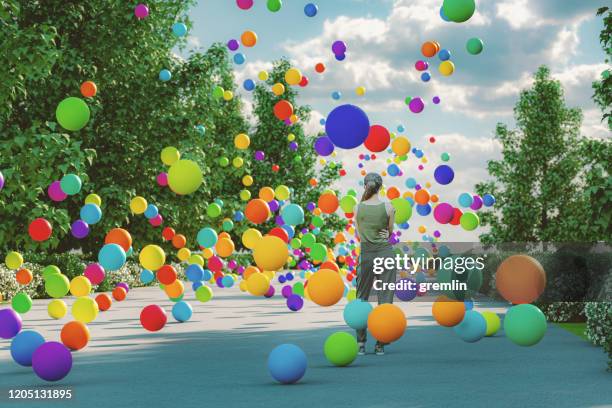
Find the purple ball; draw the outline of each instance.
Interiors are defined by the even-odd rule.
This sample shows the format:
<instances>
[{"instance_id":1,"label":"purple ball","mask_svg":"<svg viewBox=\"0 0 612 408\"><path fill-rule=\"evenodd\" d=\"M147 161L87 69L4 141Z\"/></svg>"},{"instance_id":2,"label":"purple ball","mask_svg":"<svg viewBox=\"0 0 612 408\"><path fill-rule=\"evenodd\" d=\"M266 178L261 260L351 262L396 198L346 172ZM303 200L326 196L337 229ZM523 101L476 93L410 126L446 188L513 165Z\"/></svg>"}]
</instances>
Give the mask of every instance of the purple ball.
<instances>
[{"instance_id":1,"label":"purple ball","mask_svg":"<svg viewBox=\"0 0 612 408\"><path fill-rule=\"evenodd\" d=\"M235 39L230 39L227 43L228 50L235 51L239 48L239 42Z\"/></svg>"},{"instance_id":2,"label":"purple ball","mask_svg":"<svg viewBox=\"0 0 612 408\"><path fill-rule=\"evenodd\" d=\"M49 186L47 191L48 195L53 201L58 202L65 200L67 198L67 194L63 192L60 185L60 181L53 181Z\"/></svg>"},{"instance_id":3,"label":"purple ball","mask_svg":"<svg viewBox=\"0 0 612 408\"><path fill-rule=\"evenodd\" d=\"M289 285L286 285L282 287L281 292L282 296L286 298L288 298L293 294L292 289L293 288Z\"/></svg>"},{"instance_id":4,"label":"purple ball","mask_svg":"<svg viewBox=\"0 0 612 408\"><path fill-rule=\"evenodd\" d=\"M281 226L285 224L285 222L284 221L280 215L279 215L275 217L275 224L279 226Z\"/></svg>"},{"instance_id":5,"label":"purple ball","mask_svg":"<svg viewBox=\"0 0 612 408\"><path fill-rule=\"evenodd\" d=\"M419 97L414 97L416 98L412 98L409 104L409 108L411 112L415 113L419 113L423 111L425 105L424 104L423 100Z\"/></svg>"},{"instance_id":6,"label":"purple ball","mask_svg":"<svg viewBox=\"0 0 612 408\"><path fill-rule=\"evenodd\" d=\"M70 372L72 365L72 356L70 351L62 343L50 341L43 344L34 351L32 358L32 367L37 376L46 381L57 381L62 379Z\"/></svg>"},{"instance_id":7,"label":"purple ball","mask_svg":"<svg viewBox=\"0 0 612 408\"><path fill-rule=\"evenodd\" d=\"M433 234L435 236L433 237L439 238L441 235L440 231L436 230L435 230Z\"/></svg>"},{"instance_id":8,"label":"purple ball","mask_svg":"<svg viewBox=\"0 0 612 408\"><path fill-rule=\"evenodd\" d=\"M7 308L0 310L0 338L6 339L10 339L17 335L20 331L22 327L22 320L20 316L12 309Z\"/></svg>"},{"instance_id":9,"label":"purple ball","mask_svg":"<svg viewBox=\"0 0 612 408\"><path fill-rule=\"evenodd\" d=\"M293 151L296 151L298 148L298 144L294 141L289 144L289 149Z\"/></svg>"},{"instance_id":10,"label":"purple ball","mask_svg":"<svg viewBox=\"0 0 612 408\"><path fill-rule=\"evenodd\" d=\"M347 51L347 47L345 43L340 40L336 40L332 45L332 52L336 55L343 54Z\"/></svg>"},{"instance_id":11,"label":"purple ball","mask_svg":"<svg viewBox=\"0 0 612 408\"><path fill-rule=\"evenodd\" d=\"M304 302L302 298L299 295L295 294L291 294L287 299L286 303L288 308L293 311L299 311L303 306Z\"/></svg>"},{"instance_id":12,"label":"purple ball","mask_svg":"<svg viewBox=\"0 0 612 408\"><path fill-rule=\"evenodd\" d=\"M403 289L396 289L395 294L397 298L403 301L409 301L413 299L417 296L417 288L416 283L413 279L407 278L402 278L396 282L407 285L411 281L414 289L410 290L409 288Z\"/></svg>"},{"instance_id":13,"label":"purple ball","mask_svg":"<svg viewBox=\"0 0 612 408\"><path fill-rule=\"evenodd\" d=\"M473 195L473 201L470 207L470 208L474 210L478 210L483 207L483 202L482 198L478 195Z\"/></svg>"},{"instance_id":14,"label":"purple ball","mask_svg":"<svg viewBox=\"0 0 612 408\"><path fill-rule=\"evenodd\" d=\"M272 297L275 293L275 290L273 286L271 284L268 290L264 295L264 297L268 298Z\"/></svg>"},{"instance_id":15,"label":"purple ball","mask_svg":"<svg viewBox=\"0 0 612 408\"><path fill-rule=\"evenodd\" d=\"M254 154L255 161L256 160L261 161L265 159L265 153L262 151L256 151Z\"/></svg>"},{"instance_id":16,"label":"purple ball","mask_svg":"<svg viewBox=\"0 0 612 408\"><path fill-rule=\"evenodd\" d=\"M85 238L89 233L89 226L85 221L81 220L78 220L71 224L71 233L75 238L80 239Z\"/></svg>"},{"instance_id":17,"label":"purple ball","mask_svg":"<svg viewBox=\"0 0 612 408\"><path fill-rule=\"evenodd\" d=\"M308 211L314 211L316 208L316 204L313 202L309 202L306 207ZM303 229L302 232L303 233L307 233L308 231L307 229Z\"/></svg>"},{"instance_id":18,"label":"purple ball","mask_svg":"<svg viewBox=\"0 0 612 408\"><path fill-rule=\"evenodd\" d=\"M434 209L433 214L436 221L442 224L446 224L450 222L453 218L454 214L454 207L447 203L439 203Z\"/></svg>"},{"instance_id":19,"label":"purple ball","mask_svg":"<svg viewBox=\"0 0 612 408\"><path fill-rule=\"evenodd\" d=\"M240 265L236 268L236 272L241 275L242 275L245 270L245 267L241 265Z\"/></svg>"},{"instance_id":20,"label":"purple ball","mask_svg":"<svg viewBox=\"0 0 612 408\"><path fill-rule=\"evenodd\" d=\"M299 249L294 249L293 252L294 255L299 256L301 252Z\"/></svg>"},{"instance_id":21,"label":"purple ball","mask_svg":"<svg viewBox=\"0 0 612 408\"><path fill-rule=\"evenodd\" d=\"M216 280L216 283L219 288L224 288L224 286L222 282L222 277L218 277Z\"/></svg>"},{"instance_id":22,"label":"purple ball","mask_svg":"<svg viewBox=\"0 0 612 408\"><path fill-rule=\"evenodd\" d=\"M432 100L433 103L435 104L439 104L440 102L440 98L438 96L434 96Z\"/></svg>"},{"instance_id":23,"label":"purple ball","mask_svg":"<svg viewBox=\"0 0 612 408\"><path fill-rule=\"evenodd\" d=\"M334 145L329 137L325 136L320 136L322 137L317 138L314 144L314 148L317 153L321 156L328 156L332 154L334 150Z\"/></svg>"},{"instance_id":24,"label":"purple ball","mask_svg":"<svg viewBox=\"0 0 612 408\"><path fill-rule=\"evenodd\" d=\"M279 208L279 202L276 200L274 199L269 202L268 201L268 206L272 212L276 212Z\"/></svg>"},{"instance_id":25,"label":"purple ball","mask_svg":"<svg viewBox=\"0 0 612 408\"><path fill-rule=\"evenodd\" d=\"M128 293L130 289L129 290L129 285L125 282L120 282L115 286L117 287L121 287L125 289L126 293Z\"/></svg>"}]
</instances>

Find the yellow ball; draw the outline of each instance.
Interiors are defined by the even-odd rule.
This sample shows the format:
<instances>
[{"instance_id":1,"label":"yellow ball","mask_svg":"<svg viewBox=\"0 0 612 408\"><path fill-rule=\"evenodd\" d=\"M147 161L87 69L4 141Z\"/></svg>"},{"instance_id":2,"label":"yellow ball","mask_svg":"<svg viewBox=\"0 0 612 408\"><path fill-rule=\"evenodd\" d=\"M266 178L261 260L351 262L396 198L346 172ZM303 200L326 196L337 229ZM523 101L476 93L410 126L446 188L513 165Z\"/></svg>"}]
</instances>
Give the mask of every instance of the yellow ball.
<instances>
[{"instance_id":1,"label":"yellow ball","mask_svg":"<svg viewBox=\"0 0 612 408\"><path fill-rule=\"evenodd\" d=\"M99 308L97 302L93 299L89 297L80 297L75 300L72 306L71 312L75 320L79 321L85 324L89 323L95 320L99 312Z\"/></svg>"},{"instance_id":2,"label":"yellow ball","mask_svg":"<svg viewBox=\"0 0 612 408\"><path fill-rule=\"evenodd\" d=\"M204 259L210 259L214 254L211 248L205 248L202 252L202 257L203 255Z\"/></svg>"},{"instance_id":3,"label":"yellow ball","mask_svg":"<svg viewBox=\"0 0 612 408\"><path fill-rule=\"evenodd\" d=\"M252 273L247 280L247 289L249 293L255 296L262 296L269 290L270 282L266 275L262 273Z\"/></svg>"},{"instance_id":4,"label":"yellow ball","mask_svg":"<svg viewBox=\"0 0 612 408\"><path fill-rule=\"evenodd\" d=\"M186 261L191 256L191 252L188 248L184 247L180 249L179 249L177 253L177 257L178 257L180 261Z\"/></svg>"},{"instance_id":5,"label":"yellow ball","mask_svg":"<svg viewBox=\"0 0 612 408\"><path fill-rule=\"evenodd\" d=\"M348 291L347 296L347 301L350 301L348 302L355 300L357 296L356 295L356 289L352 289Z\"/></svg>"},{"instance_id":6,"label":"yellow ball","mask_svg":"<svg viewBox=\"0 0 612 408\"><path fill-rule=\"evenodd\" d=\"M250 144L250 140L249 136L243 133L236 135L235 139L234 140L235 147L238 149L243 150L248 148Z\"/></svg>"},{"instance_id":7,"label":"yellow ball","mask_svg":"<svg viewBox=\"0 0 612 408\"><path fill-rule=\"evenodd\" d=\"M277 83L273 85L271 89L273 93L277 96L278 96L282 95L285 91L285 89L284 85L280 83Z\"/></svg>"},{"instance_id":8,"label":"yellow ball","mask_svg":"<svg viewBox=\"0 0 612 408\"><path fill-rule=\"evenodd\" d=\"M486 311L481 313L485 319L486 323L486 336L492 336L496 334L500 328L501 324L499 316L495 312Z\"/></svg>"},{"instance_id":9,"label":"yellow ball","mask_svg":"<svg viewBox=\"0 0 612 408\"><path fill-rule=\"evenodd\" d=\"M239 288L242 292L246 292L247 290L247 282L246 280L242 280L241 282L240 280Z\"/></svg>"},{"instance_id":10,"label":"yellow ball","mask_svg":"<svg viewBox=\"0 0 612 408\"><path fill-rule=\"evenodd\" d=\"M183 195L191 194L199 188L203 181L203 174L198 164L190 160L179 160L171 166L168 172L168 185L176 194Z\"/></svg>"},{"instance_id":11,"label":"yellow ball","mask_svg":"<svg viewBox=\"0 0 612 408\"><path fill-rule=\"evenodd\" d=\"M264 81L266 81L269 77L268 73L265 71L260 71L258 75L259 80Z\"/></svg>"},{"instance_id":12,"label":"yellow ball","mask_svg":"<svg viewBox=\"0 0 612 408\"><path fill-rule=\"evenodd\" d=\"M21 254L15 251L12 251L7 254L5 258L5 262L6 266L10 269L19 269L22 265L24 261L24 260Z\"/></svg>"},{"instance_id":13,"label":"yellow ball","mask_svg":"<svg viewBox=\"0 0 612 408\"><path fill-rule=\"evenodd\" d=\"M172 165L180 159L180 153L176 147L170 146L169 147L165 147L161 152L161 159L164 164L168 166Z\"/></svg>"},{"instance_id":14,"label":"yellow ball","mask_svg":"<svg viewBox=\"0 0 612 408\"><path fill-rule=\"evenodd\" d=\"M453 74L455 68L453 62L452 62L448 60L442 62L439 66L439 72L444 76L449 76Z\"/></svg>"},{"instance_id":15,"label":"yellow ball","mask_svg":"<svg viewBox=\"0 0 612 408\"><path fill-rule=\"evenodd\" d=\"M299 118L296 114L292 114L289 119L291 120L289 121L293 124L298 122Z\"/></svg>"},{"instance_id":16,"label":"yellow ball","mask_svg":"<svg viewBox=\"0 0 612 408\"><path fill-rule=\"evenodd\" d=\"M49 316L54 319L60 319L64 317L67 313L68 309L66 304L63 300L59 299L54 299L49 302L47 308Z\"/></svg>"},{"instance_id":17,"label":"yellow ball","mask_svg":"<svg viewBox=\"0 0 612 408\"><path fill-rule=\"evenodd\" d=\"M275 198L275 194L274 190L270 187L265 186L267 187L262 187L259 192L259 198L267 202L271 201Z\"/></svg>"},{"instance_id":18,"label":"yellow ball","mask_svg":"<svg viewBox=\"0 0 612 408\"><path fill-rule=\"evenodd\" d=\"M77 276L71 280L70 285L70 292L73 296L78 297L87 296L91 292L92 286L90 281L87 277L83 276Z\"/></svg>"},{"instance_id":19,"label":"yellow ball","mask_svg":"<svg viewBox=\"0 0 612 408\"><path fill-rule=\"evenodd\" d=\"M249 249L254 249L256 244L262 239L262 235L259 230L252 228L250 228L243 232L241 239L244 246Z\"/></svg>"},{"instance_id":20,"label":"yellow ball","mask_svg":"<svg viewBox=\"0 0 612 408\"><path fill-rule=\"evenodd\" d=\"M217 242L215 249L218 255L223 258L227 258L227 257L231 256L234 251L235 247L233 242L231 239L227 238L220 238Z\"/></svg>"},{"instance_id":21,"label":"yellow ball","mask_svg":"<svg viewBox=\"0 0 612 408\"><path fill-rule=\"evenodd\" d=\"M244 175L242 179L242 184L247 187L252 185L254 181L252 176L248 175Z\"/></svg>"},{"instance_id":22,"label":"yellow ball","mask_svg":"<svg viewBox=\"0 0 612 408\"><path fill-rule=\"evenodd\" d=\"M244 160L240 157L236 157L232 160L232 164L235 168L239 168L243 166L244 162Z\"/></svg>"},{"instance_id":23,"label":"yellow ball","mask_svg":"<svg viewBox=\"0 0 612 408\"><path fill-rule=\"evenodd\" d=\"M268 271L276 271L283 267L287 261L288 257L288 249L286 243L276 236L268 235L257 242L253 250L253 255L255 262L260 269Z\"/></svg>"},{"instance_id":24,"label":"yellow ball","mask_svg":"<svg viewBox=\"0 0 612 408\"><path fill-rule=\"evenodd\" d=\"M302 74L299 69L295 68L291 68L286 71L285 76L285 82L290 85L297 85L301 82L302 78Z\"/></svg>"},{"instance_id":25,"label":"yellow ball","mask_svg":"<svg viewBox=\"0 0 612 408\"><path fill-rule=\"evenodd\" d=\"M225 90L223 94L223 98L225 101L229 101L233 99L233 92L229 90Z\"/></svg>"},{"instance_id":26,"label":"yellow ball","mask_svg":"<svg viewBox=\"0 0 612 408\"><path fill-rule=\"evenodd\" d=\"M164 265L166 258L166 256L162 248L156 245L151 244L144 247L141 251L139 256L139 260L142 267L151 271L156 271Z\"/></svg>"},{"instance_id":27,"label":"yellow ball","mask_svg":"<svg viewBox=\"0 0 612 408\"><path fill-rule=\"evenodd\" d=\"M365 87L361 86L360 86L356 88L355 92L357 96L361 96L365 95L366 90Z\"/></svg>"},{"instance_id":28,"label":"yellow ball","mask_svg":"<svg viewBox=\"0 0 612 408\"><path fill-rule=\"evenodd\" d=\"M188 262L190 264L196 264L200 266L204 266L204 258L201 256L197 254L193 254L189 257Z\"/></svg>"},{"instance_id":29,"label":"yellow ball","mask_svg":"<svg viewBox=\"0 0 612 408\"><path fill-rule=\"evenodd\" d=\"M85 204L95 204L99 206L101 206L102 201L100 196L96 194L92 193L85 198Z\"/></svg>"},{"instance_id":30,"label":"yellow ball","mask_svg":"<svg viewBox=\"0 0 612 408\"><path fill-rule=\"evenodd\" d=\"M401 156L406 155L409 151L411 146L410 143L407 138L403 137L404 136L400 136L396 138L395 138L393 142L392 143L392 150L396 155Z\"/></svg>"},{"instance_id":31,"label":"yellow ball","mask_svg":"<svg viewBox=\"0 0 612 408\"><path fill-rule=\"evenodd\" d=\"M251 194L249 190L241 190L240 195L240 199L243 201L247 201L251 198Z\"/></svg>"},{"instance_id":32,"label":"yellow ball","mask_svg":"<svg viewBox=\"0 0 612 408\"><path fill-rule=\"evenodd\" d=\"M280 200L285 200L289 199L290 195L290 189L285 185L280 185L276 187L274 192L276 197Z\"/></svg>"},{"instance_id":33,"label":"yellow ball","mask_svg":"<svg viewBox=\"0 0 612 408\"><path fill-rule=\"evenodd\" d=\"M131 211L135 214L143 214L145 211L148 205L146 199L140 196L137 196L130 201L130 207Z\"/></svg>"},{"instance_id":34,"label":"yellow ball","mask_svg":"<svg viewBox=\"0 0 612 408\"><path fill-rule=\"evenodd\" d=\"M290 141L290 142L295 140L296 136L292 133L291 133L287 136L287 140Z\"/></svg>"}]
</instances>

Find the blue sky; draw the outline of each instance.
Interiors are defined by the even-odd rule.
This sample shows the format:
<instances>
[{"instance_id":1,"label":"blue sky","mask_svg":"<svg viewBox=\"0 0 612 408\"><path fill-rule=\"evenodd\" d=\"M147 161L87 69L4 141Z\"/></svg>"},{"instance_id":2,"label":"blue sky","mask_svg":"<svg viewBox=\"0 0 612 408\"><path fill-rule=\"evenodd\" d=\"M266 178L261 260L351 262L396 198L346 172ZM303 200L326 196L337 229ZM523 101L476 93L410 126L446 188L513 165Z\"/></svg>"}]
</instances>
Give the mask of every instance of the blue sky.
<instances>
[{"instance_id":1,"label":"blue sky","mask_svg":"<svg viewBox=\"0 0 612 408\"><path fill-rule=\"evenodd\" d=\"M234 0L201 1L189 14L194 25L187 38L191 48L207 48L210 44L236 38L245 30L256 31L259 43L253 48L240 48L248 59L244 65L234 67L238 84L248 77L256 80L257 72L269 68L274 60L284 56L311 79L309 87L300 89L299 103L312 106L313 115L306 127L311 133L321 130L319 120L338 104L351 103L364 108L372 124L381 124L394 131L400 123L407 129L404 133L415 146L423 149L430 162L422 172L417 169L418 161L413 158L402 165L405 177L385 178L385 183L407 189L402 185L407 176L415 177L420 183L433 182L432 174L442 152L449 152L456 175L455 182L443 188L433 185L432 192L454 205L460 192L470 192L474 184L487 178L486 161L499 157L499 146L492 136L497 121L514 126L512 110L521 89L529 88L531 76L540 64L547 64L565 88L568 105L582 108L584 115L583 134L592 137L610 137L607 128L600 123L601 113L591 100L591 83L606 67L598 38L603 25L595 13L601 2L588 0L477 0L477 12L468 22L461 24L443 22L438 15L441 0L283 0L283 8L277 13L268 12L265 0L257 0L250 10L239 10ZM451 52L456 71L451 77L442 77L437 71L438 57L430 58L432 81L423 83L413 64L420 58L421 43L434 39ZM349 151L339 151L335 160L342 161L349 172L341 187L358 185L357 155L367 151L356 149ZM421 96L426 103L425 111L415 116L402 102L406 96ZM485 51L475 57L465 52L465 43L469 37L479 37L485 42ZM335 61L329 47L335 39L344 41L348 47L347 58L341 62ZM313 18L305 17L303 7L311 1L318 5L320 12ZM411 225L434 226L431 217L419 219L416 215ZM322 60L328 68L323 76L314 72L314 64ZM451 237L458 239L474 239L478 233L455 233ZM384 160L378 160L367 169L379 171L387 166ZM355 96L356 86L365 86L367 91L364 97ZM344 96L338 102L331 98L332 91L340 91ZM248 92L242 90L248 115L250 107ZM439 96L442 101L438 106L431 103L432 96ZM440 229L445 237L450 240L450 230ZM437 136L435 145L427 142L431 135ZM417 239L420 234L410 233L409 238Z\"/></svg>"}]
</instances>

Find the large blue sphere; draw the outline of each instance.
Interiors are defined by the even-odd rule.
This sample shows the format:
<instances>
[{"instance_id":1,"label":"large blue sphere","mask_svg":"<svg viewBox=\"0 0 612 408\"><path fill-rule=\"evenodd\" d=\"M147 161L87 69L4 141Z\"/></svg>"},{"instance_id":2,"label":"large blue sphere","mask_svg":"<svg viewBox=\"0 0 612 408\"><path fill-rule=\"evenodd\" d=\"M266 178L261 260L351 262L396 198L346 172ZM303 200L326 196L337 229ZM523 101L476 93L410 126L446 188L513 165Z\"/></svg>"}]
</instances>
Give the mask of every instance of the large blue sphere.
<instances>
[{"instance_id":1,"label":"large blue sphere","mask_svg":"<svg viewBox=\"0 0 612 408\"><path fill-rule=\"evenodd\" d=\"M277 381L284 384L291 384L300 380L305 373L307 366L307 359L305 354L301 348L293 344L281 344L272 350L268 358L268 369L272 377Z\"/></svg>"},{"instance_id":2,"label":"large blue sphere","mask_svg":"<svg viewBox=\"0 0 612 408\"><path fill-rule=\"evenodd\" d=\"M468 310L465 314L464 319L457 325L453 328L455 332L460 338L466 342L472 343L478 341L486 335L486 320L479 312L472 310Z\"/></svg>"},{"instance_id":3,"label":"large blue sphere","mask_svg":"<svg viewBox=\"0 0 612 408\"><path fill-rule=\"evenodd\" d=\"M367 328L368 317L373 308L369 302L357 299L348 303L345 307L343 314L344 319L347 325L353 329L358 330Z\"/></svg>"},{"instance_id":4,"label":"large blue sphere","mask_svg":"<svg viewBox=\"0 0 612 408\"><path fill-rule=\"evenodd\" d=\"M358 107L350 104L345 104L337 107L331 111L326 120L325 128L327 135L335 146L345 149L352 149L362 145L369 133L370 127L370 123L368 117L364 111Z\"/></svg>"},{"instance_id":5,"label":"large blue sphere","mask_svg":"<svg viewBox=\"0 0 612 408\"><path fill-rule=\"evenodd\" d=\"M174 318L179 322L183 322L188 321L191 317L193 312L192 308L190 304L182 300L175 303L172 309L172 313Z\"/></svg>"},{"instance_id":6,"label":"large blue sphere","mask_svg":"<svg viewBox=\"0 0 612 408\"><path fill-rule=\"evenodd\" d=\"M35 331L27 330L28 331L23 331L16 335L12 340L10 348L10 352L12 357L17 364L24 366L32 366L32 356L35 350L46 341L44 340L42 335Z\"/></svg>"},{"instance_id":7,"label":"large blue sphere","mask_svg":"<svg viewBox=\"0 0 612 408\"><path fill-rule=\"evenodd\" d=\"M105 271L114 271L119 269L125 264L126 260L126 254L122 247L116 244L105 244L100 250L98 256L98 260L99 264L103 267Z\"/></svg>"}]
</instances>

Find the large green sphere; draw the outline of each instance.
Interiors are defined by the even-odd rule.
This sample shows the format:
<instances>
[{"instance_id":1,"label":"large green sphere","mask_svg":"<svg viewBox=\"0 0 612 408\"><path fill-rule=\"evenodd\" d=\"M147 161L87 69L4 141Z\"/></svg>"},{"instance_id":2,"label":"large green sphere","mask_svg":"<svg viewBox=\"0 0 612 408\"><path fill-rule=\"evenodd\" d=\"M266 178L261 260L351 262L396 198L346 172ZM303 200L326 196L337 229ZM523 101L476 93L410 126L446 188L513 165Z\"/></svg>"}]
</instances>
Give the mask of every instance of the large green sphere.
<instances>
[{"instance_id":1,"label":"large green sphere","mask_svg":"<svg viewBox=\"0 0 612 408\"><path fill-rule=\"evenodd\" d=\"M521 346L532 346L538 343L543 337L547 328L546 318L540 309L533 305L529 304L521 304L516 306L511 307L506 314L503 323L506 336L514 343Z\"/></svg>"},{"instance_id":2,"label":"large green sphere","mask_svg":"<svg viewBox=\"0 0 612 408\"><path fill-rule=\"evenodd\" d=\"M45 282L45 291L53 298L62 298L68 293L70 286L69 280L65 275L61 274L53 274L48 277Z\"/></svg>"},{"instance_id":3,"label":"large green sphere","mask_svg":"<svg viewBox=\"0 0 612 408\"><path fill-rule=\"evenodd\" d=\"M345 332L336 332L328 337L324 345L324 352L325 356L329 362L337 366L346 366L352 363L357 356L358 350L358 345L354 336Z\"/></svg>"},{"instance_id":4,"label":"large green sphere","mask_svg":"<svg viewBox=\"0 0 612 408\"><path fill-rule=\"evenodd\" d=\"M460 224L463 229L467 231L471 231L477 228L479 224L479 219L478 215L472 212L465 212L460 218Z\"/></svg>"},{"instance_id":5,"label":"large green sphere","mask_svg":"<svg viewBox=\"0 0 612 408\"><path fill-rule=\"evenodd\" d=\"M13 298L11 304L12 308L18 313L22 314L27 313L31 309L32 305L32 301L30 297L27 293L23 292L18 292Z\"/></svg>"},{"instance_id":6,"label":"large green sphere","mask_svg":"<svg viewBox=\"0 0 612 408\"><path fill-rule=\"evenodd\" d=\"M181 159L174 163L170 168L168 172L168 184L172 191L180 195L185 195L193 193L199 188L203 181L203 174L198 164L190 160L185 160Z\"/></svg>"},{"instance_id":7,"label":"large green sphere","mask_svg":"<svg viewBox=\"0 0 612 408\"><path fill-rule=\"evenodd\" d=\"M195 293L196 297L197 300L203 303L207 302L211 300L213 296L213 293L211 289L207 286L203 285L198 288L197 289Z\"/></svg>"},{"instance_id":8,"label":"large green sphere","mask_svg":"<svg viewBox=\"0 0 612 408\"><path fill-rule=\"evenodd\" d=\"M477 55L481 53L483 49L484 45L482 40L478 38L474 37L469 39L466 44L466 48L469 53L473 55Z\"/></svg>"},{"instance_id":9,"label":"large green sphere","mask_svg":"<svg viewBox=\"0 0 612 408\"><path fill-rule=\"evenodd\" d=\"M406 199L398 197L392 200L391 202L395 210L395 224L401 224L408 221L412 214L412 208L410 204Z\"/></svg>"},{"instance_id":10,"label":"large green sphere","mask_svg":"<svg viewBox=\"0 0 612 408\"><path fill-rule=\"evenodd\" d=\"M68 97L59 103L56 110L56 117L60 125L64 128L71 131L77 131L86 126L90 118L90 110L87 104L82 99L75 97Z\"/></svg>"},{"instance_id":11,"label":"large green sphere","mask_svg":"<svg viewBox=\"0 0 612 408\"><path fill-rule=\"evenodd\" d=\"M475 0L444 0L443 5L443 12L446 17L451 21L459 23L464 22L470 19L474 13L476 7Z\"/></svg>"}]
</instances>

